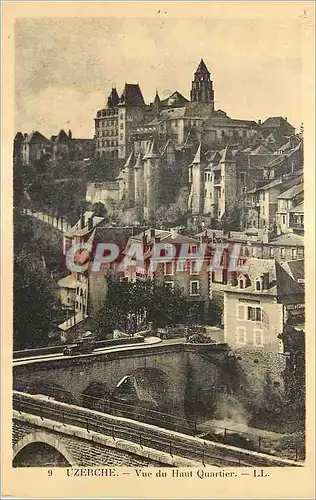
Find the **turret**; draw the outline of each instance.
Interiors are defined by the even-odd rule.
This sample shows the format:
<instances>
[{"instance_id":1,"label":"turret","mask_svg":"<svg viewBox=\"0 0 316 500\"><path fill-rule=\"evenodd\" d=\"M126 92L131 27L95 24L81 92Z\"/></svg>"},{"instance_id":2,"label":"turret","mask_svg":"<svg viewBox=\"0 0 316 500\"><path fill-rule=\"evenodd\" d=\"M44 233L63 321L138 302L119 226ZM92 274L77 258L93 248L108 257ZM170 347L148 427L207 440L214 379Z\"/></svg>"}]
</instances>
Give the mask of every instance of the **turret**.
<instances>
[{"instance_id":1,"label":"turret","mask_svg":"<svg viewBox=\"0 0 316 500\"><path fill-rule=\"evenodd\" d=\"M202 150L202 146L200 142L194 158L190 166L189 179L191 184L190 203L190 208L193 214L202 214L204 211L204 169L207 163L205 156Z\"/></svg>"},{"instance_id":2,"label":"turret","mask_svg":"<svg viewBox=\"0 0 316 500\"><path fill-rule=\"evenodd\" d=\"M126 182L125 187L126 193L126 197L128 201L129 206L133 206L134 202L134 193L135 189L134 182L134 171L133 166L134 160L134 156L133 152L131 152L122 170L126 172L125 176Z\"/></svg>"},{"instance_id":3,"label":"turret","mask_svg":"<svg viewBox=\"0 0 316 500\"><path fill-rule=\"evenodd\" d=\"M155 137L151 142L149 147L144 157L144 181L146 194L145 199L145 216L149 219L153 218L155 214L158 207L159 191L161 183L161 173L160 169L161 165L161 155L157 147Z\"/></svg>"}]
</instances>

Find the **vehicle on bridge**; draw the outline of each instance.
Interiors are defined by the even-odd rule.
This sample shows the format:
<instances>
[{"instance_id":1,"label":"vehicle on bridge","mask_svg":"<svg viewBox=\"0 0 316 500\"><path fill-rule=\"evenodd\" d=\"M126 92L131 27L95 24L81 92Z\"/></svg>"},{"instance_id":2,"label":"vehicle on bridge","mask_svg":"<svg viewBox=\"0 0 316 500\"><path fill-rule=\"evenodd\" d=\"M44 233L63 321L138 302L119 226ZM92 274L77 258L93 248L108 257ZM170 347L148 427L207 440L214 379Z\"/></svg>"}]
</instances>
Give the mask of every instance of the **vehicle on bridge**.
<instances>
[{"instance_id":1,"label":"vehicle on bridge","mask_svg":"<svg viewBox=\"0 0 316 500\"><path fill-rule=\"evenodd\" d=\"M71 356L72 355L88 354L92 352L95 349L96 345L96 341L95 336L92 332L88 331L83 334L78 340L75 344L70 345L66 346L63 350L63 354Z\"/></svg>"}]
</instances>

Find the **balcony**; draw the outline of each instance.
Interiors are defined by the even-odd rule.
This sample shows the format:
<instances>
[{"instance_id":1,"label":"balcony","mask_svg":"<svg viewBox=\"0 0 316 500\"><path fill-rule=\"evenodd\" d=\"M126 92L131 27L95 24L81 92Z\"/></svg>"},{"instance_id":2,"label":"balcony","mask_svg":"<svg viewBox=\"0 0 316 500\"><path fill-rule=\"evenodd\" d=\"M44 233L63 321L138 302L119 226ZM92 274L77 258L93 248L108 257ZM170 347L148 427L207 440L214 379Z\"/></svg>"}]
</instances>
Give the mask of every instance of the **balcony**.
<instances>
[{"instance_id":1,"label":"balcony","mask_svg":"<svg viewBox=\"0 0 316 500\"><path fill-rule=\"evenodd\" d=\"M302 217L302 220L296 220L290 219L289 223L289 227L294 230L297 231L304 231L304 220Z\"/></svg>"}]
</instances>

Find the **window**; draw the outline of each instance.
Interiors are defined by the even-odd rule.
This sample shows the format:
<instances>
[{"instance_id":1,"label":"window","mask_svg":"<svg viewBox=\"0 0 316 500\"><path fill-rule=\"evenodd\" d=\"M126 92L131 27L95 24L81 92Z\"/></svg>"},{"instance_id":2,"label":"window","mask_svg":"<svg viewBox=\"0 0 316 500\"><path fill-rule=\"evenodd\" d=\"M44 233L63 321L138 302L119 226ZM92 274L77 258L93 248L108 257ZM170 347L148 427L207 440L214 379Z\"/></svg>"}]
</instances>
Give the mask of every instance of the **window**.
<instances>
[{"instance_id":1,"label":"window","mask_svg":"<svg viewBox=\"0 0 316 500\"><path fill-rule=\"evenodd\" d=\"M190 253L191 253L195 254L197 251L197 245L190 245Z\"/></svg>"},{"instance_id":2,"label":"window","mask_svg":"<svg viewBox=\"0 0 316 500\"><path fill-rule=\"evenodd\" d=\"M297 250L296 248L292 248L291 251L291 257L292 259L296 259L297 257Z\"/></svg>"},{"instance_id":3,"label":"window","mask_svg":"<svg viewBox=\"0 0 316 500\"><path fill-rule=\"evenodd\" d=\"M282 224L286 224L286 215L282 215Z\"/></svg>"},{"instance_id":4,"label":"window","mask_svg":"<svg viewBox=\"0 0 316 500\"><path fill-rule=\"evenodd\" d=\"M256 291L261 291L262 286L260 285L262 285L261 280L256 280Z\"/></svg>"},{"instance_id":5,"label":"window","mask_svg":"<svg viewBox=\"0 0 316 500\"><path fill-rule=\"evenodd\" d=\"M280 248L280 253L281 259L284 259L285 257L285 248L281 247L283 248Z\"/></svg>"},{"instance_id":6,"label":"window","mask_svg":"<svg viewBox=\"0 0 316 500\"><path fill-rule=\"evenodd\" d=\"M123 134L120 134L120 140L123 140Z\"/></svg>"},{"instance_id":7,"label":"window","mask_svg":"<svg viewBox=\"0 0 316 500\"><path fill-rule=\"evenodd\" d=\"M239 281L239 288L242 289L244 288L244 280L242 277Z\"/></svg>"},{"instance_id":8,"label":"window","mask_svg":"<svg viewBox=\"0 0 316 500\"><path fill-rule=\"evenodd\" d=\"M266 207L262 206L262 214L264 217L265 213L265 208Z\"/></svg>"},{"instance_id":9,"label":"window","mask_svg":"<svg viewBox=\"0 0 316 500\"><path fill-rule=\"evenodd\" d=\"M237 327L236 332L236 343L239 344L243 345L246 344L246 328L244 327Z\"/></svg>"},{"instance_id":10,"label":"window","mask_svg":"<svg viewBox=\"0 0 316 500\"><path fill-rule=\"evenodd\" d=\"M164 265L164 275L173 275L174 273L174 268L173 264L175 264L172 262L165 262Z\"/></svg>"},{"instance_id":11,"label":"window","mask_svg":"<svg viewBox=\"0 0 316 500\"><path fill-rule=\"evenodd\" d=\"M271 247L269 249L269 254L270 258L273 258L274 256L274 249L275 248Z\"/></svg>"},{"instance_id":12,"label":"window","mask_svg":"<svg viewBox=\"0 0 316 500\"><path fill-rule=\"evenodd\" d=\"M240 181L241 183L245 183L246 176L244 172L241 172L240 175Z\"/></svg>"},{"instance_id":13,"label":"window","mask_svg":"<svg viewBox=\"0 0 316 500\"><path fill-rule=\"evenodd\" d=\"M75 305L76 309L78 309L78 305L79 305L77 300Z\"/></svg>"},{"instance_id":14,"label":"window","mask_svg":"<svg viewBox=\"0 0 316 500\"><path fill-rule=\"evenodd\" d=\"M171 289L173 290L174 288L174 282L172 281L164 281L164 285L165 285Z\"/></svg>"},{"instance_id":15,"label":"window","mask_svg":"<svg viewBox=\"0 0 316 500\"><path fill-rule=\"evenodd\" d=\"M254 331L253 338L253 342L254 346L263 346L263 334L262 330L259 329L255 329Z\"/></svg>"},{"instance_id":16,"label":"window","mask_svg":"<svg viewBox=\"0 0 316 500\"><path fill-rule=\"evenodd\" d=\"M254 321L261 322L262 320L262 312L260 307L254 307L248 306L247 311L247 317L248 321Z\"/></svg>"},{"instance_id":17,"label":"window","mask_svg":"<svg viewBox=\"0 0 316 500\"><path fill-rule=\"evenodd\" d=\"M177 271L183 272L184 270L185 272L186 262L187 261L182 260L178 260L177 263Z\"/></svg>"},{"instance_id":18,"label":"window","mask_svg":"<svg viewBox=\"0 0 316 500\"><path fill-rule=\"evenodd\" d=\"M245 320L245 307L242 305L238 305L237 309L238 319L239 320Z\"/></svg>"},{"instance_id":19,"label":"window","mask_svg":"<svg viewBox=\"0 0 316 500\"><path fill-rule=\"evenodd\" d=\"M190 281L190 296L198 296L200 294L199 289L200 289L200 285L199 281Z\"/></svg>"},{"instance_id":20,"label":"window","mask_svg":"<svg viewBox=\"0 0 316 500\"><path fill-rule=\"evenodd\" d=\"M195 275L199 274L201 265L202 264L198 261L190 261L190 273L191 275Z\"/></svg>"},{"instance_id":21,"label":"window","mask_svg":"<svg viewBox=\"0 0 316 500\"><path fill-rule=\"evenodd\" d=\"M262 200L265 201L265 192L263 192L262 195Z\"/></svg>"},{"instance_id":22,"label":"window","mask_svg":"<svg viewBox=\"0 0 316 500\"><path fill-rule=\"evenodd\" d=\"M124 124L122 122L120 125L120 129L123 129L124 128Z\"/></svg>"}]
</instances>

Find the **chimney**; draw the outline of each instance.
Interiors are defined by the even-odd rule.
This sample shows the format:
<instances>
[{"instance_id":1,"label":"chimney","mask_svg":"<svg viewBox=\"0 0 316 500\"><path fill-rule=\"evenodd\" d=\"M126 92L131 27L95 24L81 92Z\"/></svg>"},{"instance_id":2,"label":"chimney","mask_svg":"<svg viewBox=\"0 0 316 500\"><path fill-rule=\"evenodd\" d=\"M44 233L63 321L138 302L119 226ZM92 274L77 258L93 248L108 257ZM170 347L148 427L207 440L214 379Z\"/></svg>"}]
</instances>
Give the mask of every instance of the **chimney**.
<instances>
[{"instance_id":1,"label":"chimney","mask_svg":"<svg viewBox=\"0 0 316 500\"><path fill-rule=\"evenodd\" d=\"M262 281L262 289L264 290L268 290L269 282L269 274L270 273L266 272L264 274L263 272Z\"/></svg>"},{"instance_id":2,"label":"chimney","mask_svg":"<svg viewBox=\"0 0 316 500\"><path fill-rule=\"evenodd\" d=\"M289 118L286 117L284 118L287 123L287 119Z\"/></svg>"},{"instance_id":3,"label":"chimney","mask_svg":"<svg viewBox=\"0 0 316 500\"><path fill-rule=\"evenodd\" d=\"M26 139L28 134L26 133L24 133L24 139Z\"/></svg>"},{"instance_id":4,"label":"chimney","mask_svg":"<svg viewBox=\"0 0 316 500\"><path fill-rule=\"evenodd\" d=\"M71 140L72 138L72 131L69 129L68 134L68 136Z\"/></svg>"},{"instance_id":5,"label":"chimney","mask_svg":"<svg viewBox=\"0 0 316 500\"><path fill-rule=\"evenodd\" d=\"M90 217L88 220L88 231L92 231L93 227L93 217Z\"/></svg>"},{"instance_id":6,"label":"chimney","mask_svg":"<svg viewBox=\"0 0 316 500\"><path fill-rule=\"evenodd\" d=\"M156 229L152 228L150 230L150 239L154 239L155 237L155 230Z\"/></svg>"},{"instance_id":7,"label":"chimney","mask_svg":"<svg viewBox=\"0 0 316 500\"><path fill-rule=\"evenodd\" d=\"M261 123L261 119L258 120L258 125L261 125L262 121Z\"/></svg>"}]
</instances>

